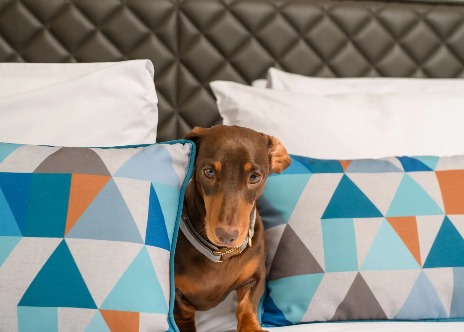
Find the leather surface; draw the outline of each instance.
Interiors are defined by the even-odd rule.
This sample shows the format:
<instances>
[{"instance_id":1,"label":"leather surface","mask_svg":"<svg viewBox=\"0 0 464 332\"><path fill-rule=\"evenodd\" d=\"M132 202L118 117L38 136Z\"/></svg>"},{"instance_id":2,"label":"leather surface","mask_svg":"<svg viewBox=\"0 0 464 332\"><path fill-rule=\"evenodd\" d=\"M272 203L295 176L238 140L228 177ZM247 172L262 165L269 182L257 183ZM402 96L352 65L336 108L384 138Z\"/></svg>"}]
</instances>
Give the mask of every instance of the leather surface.
<instances>
[{"instance_id":1,"label":"leather surface","mask_svg":"<svg viewBox=\"0 0 464 332\"><path fill-rule=\"evenodd\" d=\"M307 0L43 0L0 0L0 62L90 62L145 58L152 59L156 70L155 79L159 100L160 117L158 140L179 138L194 126L210 126L221 122L208 83L213 80L220 79L249 83L255 79L265 77L267 68L273 65L291 72L315 76L349 77L362 76L425 77L464 77L464 4L446 3L435 1L419 2Z\"/></svg>"}]
</instances>

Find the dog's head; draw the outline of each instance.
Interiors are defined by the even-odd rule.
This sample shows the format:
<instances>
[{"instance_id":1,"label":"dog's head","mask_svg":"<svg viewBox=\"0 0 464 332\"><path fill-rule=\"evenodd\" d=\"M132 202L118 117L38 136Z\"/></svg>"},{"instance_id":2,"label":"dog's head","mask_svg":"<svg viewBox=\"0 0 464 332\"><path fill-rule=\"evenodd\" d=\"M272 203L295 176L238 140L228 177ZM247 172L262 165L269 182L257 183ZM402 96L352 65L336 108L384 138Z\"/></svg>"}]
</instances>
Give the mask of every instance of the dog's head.
<instances>
[{"instance_id":1,"label":"dog's head","mask_svg":"<svg viewBox=\"0 0 464 332\"><path fill-rule=\"evenodd\" d=\"M207 238L215 245L233 247L238 246L245 241L249 230L251 217L256 204L257 198L261 195L268 175L272 173L279 173L290 165L291 160L285 148L278 139L247 128L232 126L215 126L211 128L194 128L185 138L193 140L197 146L197 153L193 183L204 202L205 213L205 230Z\"/></svg>"}]
</instances>

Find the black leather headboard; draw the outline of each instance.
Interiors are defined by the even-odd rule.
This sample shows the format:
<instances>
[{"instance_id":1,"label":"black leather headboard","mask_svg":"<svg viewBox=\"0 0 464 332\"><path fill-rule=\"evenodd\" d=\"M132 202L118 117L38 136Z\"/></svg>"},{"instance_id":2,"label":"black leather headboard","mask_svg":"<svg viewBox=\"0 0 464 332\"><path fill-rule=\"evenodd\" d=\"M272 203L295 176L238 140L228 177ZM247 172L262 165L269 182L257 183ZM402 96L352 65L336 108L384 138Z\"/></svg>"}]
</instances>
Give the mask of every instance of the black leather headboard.
<instances>
[{"instance_id":1,"label":"black leather headboard","mask_svg":"<svg viewBox=\"0 0 464 332\"><path fill-rule=\"evenodd\" d=\"M160 115L158 140L181 138L193 125L210 126L220 122L214 100L208 86L209 81L219 79L250 83L254 79L265 77L266 69L273 65L292 72L316 76L350 77L355 76L434 77L464 77L464 4L453 1L413 1L403 2L379 1L292 0L0 0L0 62L88 62L146 58L151 59L156 67L155 82L158 91Z\"/></svg>"}]
</instances>

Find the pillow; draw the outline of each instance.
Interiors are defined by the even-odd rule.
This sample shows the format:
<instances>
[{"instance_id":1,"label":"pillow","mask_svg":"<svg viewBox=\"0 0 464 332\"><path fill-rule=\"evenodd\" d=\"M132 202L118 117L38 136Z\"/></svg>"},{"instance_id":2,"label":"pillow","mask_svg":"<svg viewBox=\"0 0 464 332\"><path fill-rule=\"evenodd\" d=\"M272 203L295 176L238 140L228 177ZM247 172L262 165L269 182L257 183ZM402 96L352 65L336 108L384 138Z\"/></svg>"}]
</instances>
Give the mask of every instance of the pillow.
<instances>
[{"instance_id":1,"label":"pillow","mask_svg":"<svg viewBox=\"0 0 464 332\"><path fill-rule=\"evenodd\" d=\"M110 146L154 143L156 139L156 131L158 118L157 99L153 78L153 64L148 59L122 62L89 64L42 64L20 63L0 63L0 141L28 144L36 144L70 146Z\"/></svg>"},{"instance_id":2,"label":"pillow","mask_svg":"<svg viewBox=\"0 0 464 332\"><path fill-rule=\"evenodd\" d=\"M174 295L173 256L185 189L193 168L194 145L186 140L166 143L124 148L84 148L50 147L0 143L0 295L0 322L4 331L117 331L163 331L175 329L172 313Z\"/></svg>"},{"instance_id":3,"label":"pillow","mask_svg":"<svg viewBox=\"0 0 464 332\"><path fill-rule=\"evenodd\" d=\"M232 82L216 81L211 84L224 124L243 126L278 137L290 153L325 159L345 159L374 158L396 155L447 155L464 154L464 132L461 127L464 122L464 94L459 92L446 92L426 94L385 94L381 95L361 94L318 96L266 89L255 88Z\"/></svg>"},{"instance_id":4,"label":"pillow","mask_svg":"<svg viewBox=\"0 0 464 332\"><path fill-rule=\"evenodd\" d=\"M259 79L252 81L251 86L259 88L266 88L267 86L267 80L265 79Z\"/></svg>"},{"instance_id":5,"label":"pillow","mask_svg":"<svg viewBox=\"0 0 464 332\"><path fill-rule=\"evenodd\" d=\"M344 160L321 160L292 155L292 165L280 175L270 175L258 206L265 226L268 243L267 273L267 291L262 306L262 322L267 326L278 326L317 321L361 320L412 320L464 318L464 156L450 157L405 157L378 159Z\"/></svg>"},{"instance_id":6,"label":"pillow","mask_svg":"<svg viewBox=\"0 0 464 332\"><path fill-rule=\"evenodd\" d=\"M329 78L311 77L295 74L285 72L275 68L268 69L268 87L277 90L288 91L318 95L361 93L372 93L376 94L391 93L422 93L446 91L459 91L464 89L464 79L434 79L412 78L365 77L361 78Z\"/></svg>"}]
</instances>

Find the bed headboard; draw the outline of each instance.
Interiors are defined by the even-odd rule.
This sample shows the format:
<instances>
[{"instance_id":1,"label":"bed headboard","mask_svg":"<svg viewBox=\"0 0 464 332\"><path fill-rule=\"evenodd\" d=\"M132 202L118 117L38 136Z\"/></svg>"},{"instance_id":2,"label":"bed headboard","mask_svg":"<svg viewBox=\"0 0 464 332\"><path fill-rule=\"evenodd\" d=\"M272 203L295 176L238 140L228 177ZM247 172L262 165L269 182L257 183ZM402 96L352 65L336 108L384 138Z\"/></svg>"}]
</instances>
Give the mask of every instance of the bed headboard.
<instances>
[{"instance_id":1,"label":"bed headboard","mask_svg":"<svg viewBox=\"0 0 464 332\"><path fill-rule=\"evenodd\" d=\"M299 0L41 0L0 0L0 62L92 62L144 58L152 59L156 70L155 81L158 93L160 114L158 139L164 140L182 137L193 125L210 126L220 122L214 99L208 87L210 81L219 79L250 83L254 79L265 77L267 67L274 66L296 73L317 76L352 77L357 76L430 77L464 77L464 3L456 1L414 1L402 2L380 1Z\"/></svg>"}]
</instances>

